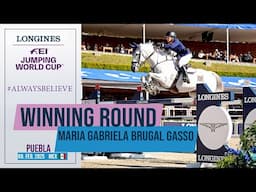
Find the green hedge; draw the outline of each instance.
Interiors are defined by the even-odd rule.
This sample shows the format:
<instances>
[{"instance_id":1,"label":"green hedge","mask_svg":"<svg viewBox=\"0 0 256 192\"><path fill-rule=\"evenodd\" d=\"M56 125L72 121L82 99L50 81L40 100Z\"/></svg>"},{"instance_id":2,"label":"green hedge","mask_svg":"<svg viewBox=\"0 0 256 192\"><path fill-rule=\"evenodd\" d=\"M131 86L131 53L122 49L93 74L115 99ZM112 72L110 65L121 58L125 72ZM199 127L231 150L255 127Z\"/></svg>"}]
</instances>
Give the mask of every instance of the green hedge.
<instances>
[{"instance_id":1,"label":"green hedge","mask_svg":"<svg viewBox=\"0 0 256 192\"><path fill-rule=\"evenodd\" d=\"M245 129L243 133L240 137L240 147L238 147L242 149L234 149L230 148L229 147L227 156L226 156L221 160L216 163L218 169L219 168L256 168L256 154L255 150L256 146L256 122L253 123L253 124Z\"/></svg>"},{"instance_id":2,"label":"green hedge","mask_svg":"<svg viewBox=\"0 0 256 192\"><path fill-rule=\"evenodd\" d=\"M100 54L96 55L92 53L83 53L82 56L82 68L91 68L102 69L119 70L130 71L131 69L131 56L122 56L116 55ZM207 66L202 63L204 62L198 62L192 61L190 62L192 66L192 67L197 68L205 69L206 70L213 71L222 76L229 76L250 77L256 77L256 67L245 66L235 65L223 63L224 64L216 63L212 63L211 66ZM150 71L150 69L149 64L145 64L145 66L141 67L140 70L142 72L146 72Z\"/></svg>"}]
</instances>

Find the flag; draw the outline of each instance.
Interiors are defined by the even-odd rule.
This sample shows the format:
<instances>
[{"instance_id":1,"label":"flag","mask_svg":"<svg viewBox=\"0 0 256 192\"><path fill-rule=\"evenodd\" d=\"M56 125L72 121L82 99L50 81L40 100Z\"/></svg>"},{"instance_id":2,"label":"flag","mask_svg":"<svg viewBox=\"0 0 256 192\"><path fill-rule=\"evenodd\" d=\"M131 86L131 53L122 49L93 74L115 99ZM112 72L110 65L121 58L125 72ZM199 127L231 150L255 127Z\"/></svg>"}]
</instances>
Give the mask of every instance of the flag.
<instances>
[{"instance_id":1,"label":"flag","mask_svg":"<svg viewBox=\"0 0 256 192\"><path fill-rule=\"evenodd\" d=\"M67 158L67 153L59 153L59 155L58 159L62 160L66 160Z\"/></svg>"}]
</instances>

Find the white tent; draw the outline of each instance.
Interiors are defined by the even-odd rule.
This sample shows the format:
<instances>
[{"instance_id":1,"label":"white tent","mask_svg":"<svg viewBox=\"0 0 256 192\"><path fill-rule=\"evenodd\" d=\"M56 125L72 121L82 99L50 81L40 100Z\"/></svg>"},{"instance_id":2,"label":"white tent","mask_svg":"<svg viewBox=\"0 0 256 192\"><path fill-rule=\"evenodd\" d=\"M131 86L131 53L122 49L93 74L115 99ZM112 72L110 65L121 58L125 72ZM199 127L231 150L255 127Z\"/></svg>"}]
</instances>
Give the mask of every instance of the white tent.
<instances>
[{"instance_id":1,"label":"white tent","mask_svg":"<svg viewBox=\"0 0 256 192\"><path fill-rule=\"evenodd\" d=\"M145 24L145 37L147 40L152 39L163 39L166 32L169 31L175 31L178 35L181 40L198 41L202 41L202 32L206 31L213 32L213 41L217 41L226 42L227 38L227 28L229 31L229 42L243 42L256 43L256 24ZM143 42L143 24L82 24L82 30L84 34L98 35L107 36L122 37L141 38Z\"/></svg>"},{"instance_id":2,"label":"white tent","mask_svg":"<svg viewBox=\"0 0 256 192\"><path fill-rule=\"evenodd\" d=\"M154 39L163 39L166 32L169 31L175 31L179 39L183 40L194 41L202 41L202 33L206 31L212 32L213 36L211 41L226 42L227 60L229 57L229 52L230 54L229 45L230 42L240 42L256 43L256 24L83 24L82 29L84 34L100 35L105 36L141 38L141 42L145 42L145 40Z\"/></svg>"}]
</instances>

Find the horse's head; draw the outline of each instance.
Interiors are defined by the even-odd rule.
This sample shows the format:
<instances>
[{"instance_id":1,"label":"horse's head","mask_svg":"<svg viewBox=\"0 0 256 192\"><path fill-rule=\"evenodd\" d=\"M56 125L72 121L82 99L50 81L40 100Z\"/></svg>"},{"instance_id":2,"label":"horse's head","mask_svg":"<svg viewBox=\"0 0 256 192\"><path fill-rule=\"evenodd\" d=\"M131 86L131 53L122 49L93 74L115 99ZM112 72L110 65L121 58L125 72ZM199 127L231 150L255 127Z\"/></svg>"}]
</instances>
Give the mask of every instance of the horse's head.
<instances>
[{"instance_id":1,"label":"horse's head","mask_svg":"<svg viewBox=\"0 0 256 192\"><path fill-rule=\"evenodd\" d=\"M131 67L131 71L135 72L138 71L141 64L142 63L141 58L141 52L140 45L135 43L133 43L129 45L131 46L133 50L132 55Z\"/></svg>"},{"instance_id":2,"label":"horse's head","mask_svg":"<svg viewBox=\"0 0 256 192\"><path fill-rule=\"evenodd\" d=\"M131 70L134 72L138 71L141 65L145 63L148 58L153 54L154 50L152 43L140 44L139 44L134 43L129 45L133 48L132 59L131 66ZM147 53L151 52L150 53L150 54Z\"/></svg>"}]
</instances>

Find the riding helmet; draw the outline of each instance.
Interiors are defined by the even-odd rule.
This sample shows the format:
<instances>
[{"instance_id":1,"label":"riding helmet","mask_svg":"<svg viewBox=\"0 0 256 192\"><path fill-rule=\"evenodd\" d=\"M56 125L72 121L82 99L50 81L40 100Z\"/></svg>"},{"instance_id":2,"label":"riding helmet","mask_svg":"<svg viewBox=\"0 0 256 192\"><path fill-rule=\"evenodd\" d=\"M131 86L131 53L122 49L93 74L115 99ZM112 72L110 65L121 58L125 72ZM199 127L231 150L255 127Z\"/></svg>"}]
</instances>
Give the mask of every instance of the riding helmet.
<instances>
[{"instance_id":1,"label":"riding helmet","mask_svg":"<svg viewBox=\"0 0 256 192\"><path fill-rule=\"evenodd\" d=\"M168 36L176 38L176 33L174 32L168 31L166 34L166 36Z\"/></svg>"}]
</instances>

